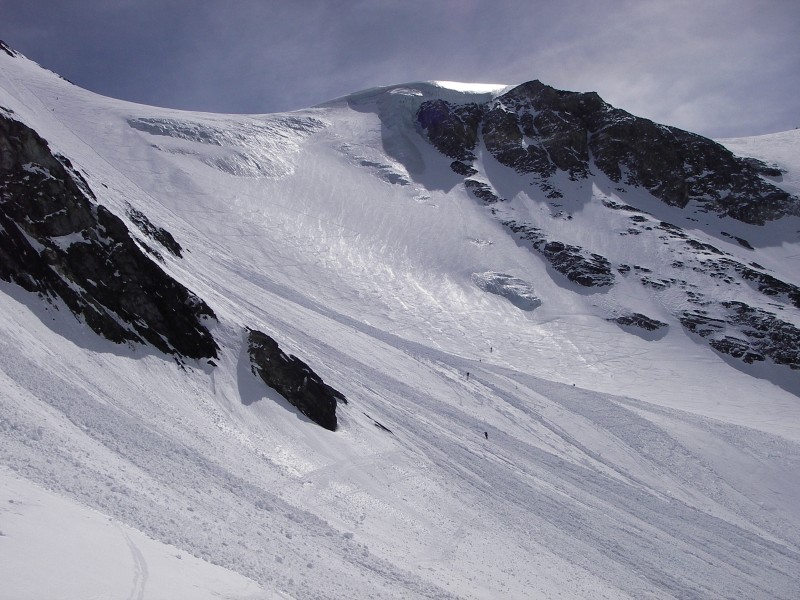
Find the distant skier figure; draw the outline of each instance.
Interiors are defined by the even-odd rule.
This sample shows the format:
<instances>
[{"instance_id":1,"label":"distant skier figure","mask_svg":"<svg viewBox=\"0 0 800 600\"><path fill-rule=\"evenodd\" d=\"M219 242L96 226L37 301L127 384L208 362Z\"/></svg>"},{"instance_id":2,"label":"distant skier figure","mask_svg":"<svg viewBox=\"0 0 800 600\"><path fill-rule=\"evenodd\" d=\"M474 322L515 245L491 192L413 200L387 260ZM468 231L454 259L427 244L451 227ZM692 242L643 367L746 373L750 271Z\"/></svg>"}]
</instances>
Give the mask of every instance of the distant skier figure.
<instances>
[{"instance_id":1,"label":"distant skier figure","mask_svg":"<svg viewBox=\"0 0 800 600\"><path fill-rule=\"evenodd\" d=\"M468 381L470 374L467 370L466 374L466 378Z\"/></svg>"},{"instance_id":2,"label":"distant skier figure","mask_svg":"<svg viewBox=\"0 0 800 600\"><path fill-rule=\"evenodd\" d=\"M488 440L488 432L485 431L484 434L486 440Z\"/></svg>"}]
</instances>

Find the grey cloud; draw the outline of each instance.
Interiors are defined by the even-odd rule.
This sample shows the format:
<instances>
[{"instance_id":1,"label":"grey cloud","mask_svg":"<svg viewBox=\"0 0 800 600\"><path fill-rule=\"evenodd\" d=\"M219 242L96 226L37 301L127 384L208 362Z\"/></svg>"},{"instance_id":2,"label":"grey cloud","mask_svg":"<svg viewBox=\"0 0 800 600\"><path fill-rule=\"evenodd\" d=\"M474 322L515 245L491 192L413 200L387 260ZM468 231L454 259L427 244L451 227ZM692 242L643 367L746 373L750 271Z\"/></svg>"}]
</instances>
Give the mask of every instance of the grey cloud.
<instances>
[{"instance_id":1,"label":"grey cloud","mask_svg":"<svg viewBox=\"0 0 800 600\"><path fill-rule=\"evenodd\" d=\"M689 1L566 0L551 2L520 0L404 0L328 0L205 2L182 0L77 0L73 2L13 0L5 7L6 41L41 64L94 91L135 101L186 109L231 112L269 112L301 108L371 86L430 79L516 83L535 78L565 90L596 91L611 103L639 115L714 136L757 134L800 126L800 5L794 0L719 0Z\"/></svg>"}]
</instances>

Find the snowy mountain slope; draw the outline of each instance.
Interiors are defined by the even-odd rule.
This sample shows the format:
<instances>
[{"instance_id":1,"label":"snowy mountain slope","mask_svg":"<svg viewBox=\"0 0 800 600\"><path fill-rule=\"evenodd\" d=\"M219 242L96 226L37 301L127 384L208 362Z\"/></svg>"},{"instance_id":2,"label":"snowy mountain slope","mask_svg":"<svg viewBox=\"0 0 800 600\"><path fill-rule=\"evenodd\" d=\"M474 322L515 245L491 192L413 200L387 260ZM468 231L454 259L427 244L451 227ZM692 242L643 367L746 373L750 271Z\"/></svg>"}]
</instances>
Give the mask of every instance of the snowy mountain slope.
<instances>
[{"instance_id":1,"label":"snowy mountain slope","mask_svg":"<svg viewBox=\"0 0 800 600\"><path fill-rule=\"evenodd\" d=\"M502 211L477 199L415 123L421 103L436 98L456 104L490 102L505 91L417 83L368 91L289 115L233 116L175 112L103 98L77 88L19 56L0 55L0 104L71 161L103 204L140 237L130 207L175 237L183 258L161 251L164 271L208 303L219 321L208 326L220 350L216 361L173 359L145 345L117 345L96 335L56 301L52 306L12 283L0 282L0 377L0 449L3 489L20 496L19 477L86 505L149 536L257 581L266 597L438 597L487 598L796 597L800 592L798 371L768 360L751 365L716 352L682 327L676 315L687 309L687 288L716 301L744 301L798 325L797 312L783 295L770 299L749 284L710 285L704 255L688 251L686 238L716 247L738 264L756 262L785 284L800 284L795 216L758 226L684 212L629 184L621 192L599 175L588 181L557 181L569 193L552 200L477 145L475 179L505 199ZM248 327L265 331L347 396L335 434L315 426L251 373L245 343ZM614 285L593 289L573 282L502 224L511 218L540 227L545 238L596 252L614 265ZM108 575L114 588L153 599L173 594L157 581L143 583L132 572ZM607 320L634 311L670 325L656 334ZM1 519L0 557L14 556L31 545ZM0 597L21 589L38 598L58 584L44 572L39 581L15 582ZM646 270L687 281L661 289L642 283ZM758 153L790 170L777 185L789 185L800 167L770 156L766 143ZM541 302L530 311L507 299L521 289ZM219 592L236 598L242 581L231 579ZM89 569L75 575L89 591L95 580ZM671 266L682 256L687 269Z\"/></svg>"}]
</instances>

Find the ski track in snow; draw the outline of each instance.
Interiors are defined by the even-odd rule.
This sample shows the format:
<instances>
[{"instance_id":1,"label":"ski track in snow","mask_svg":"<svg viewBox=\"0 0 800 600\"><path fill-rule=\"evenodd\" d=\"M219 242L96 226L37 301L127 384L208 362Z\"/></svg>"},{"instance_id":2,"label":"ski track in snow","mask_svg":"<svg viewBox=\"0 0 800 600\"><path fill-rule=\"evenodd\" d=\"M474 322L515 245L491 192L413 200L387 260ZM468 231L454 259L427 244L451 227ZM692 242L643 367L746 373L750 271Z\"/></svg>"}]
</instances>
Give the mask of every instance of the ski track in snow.
<instances>
[{"instance_id":1,"label":"ski track in snow","mask_svg":"<svg viewBox=\"0 0 800 600\"><path fill-rule=\"evenodd\" d=\"M131 587L131 592L127 600L142 600L145 596L145 591L148 578L148 570L147 563L141 551L127 533L122 532L134 561L134 572L133 581Z\"/></svg>"},{"instance_id":2,"label":"ski track in snow","mask_svg":"<svg viewBox=\"0 0 800 600\"><path fill-rule=\"evenodd\" d=\"M520 249L447 181L419 183L425 176L407 170L414 161L442 161L432 149L395 136L392 156L384 151L381 126L369 103L379 91L291 117L233 117L165 111L99 98L16 62L0 75L0 104L42 127L42 136L83 170L98 196L121 216L128 202L173 233L188 251L183 261L168 257L164 268L211 304L221 321L212 329L222 349L216 367L190 360L180 370L172 360L145 348L114 345L94 337L60 304L47 305L0 281L0 462L22 478L139 530L131 533L119 526L132 566L116 588L132 599L170 597L156 580L153 539L258 582L258 591L225 580L231 598L800 598L800 407L796 396L734 370L677 331L657 343L631 338L593 313L592 302L553 285L538 259ZM261 387L242 361L245 326L265 330L347 395L336 434L319 430L276 394ZM527 273L544 305L529 315L471 285L472 272ZM235 153L222 156L203 131L221 135L233 124ZM268 137L274 145L261 163L231 163ZM26 542L0 535L0 564ZM45 574L29 584L30 598L54 587ZM413 108L414 89L396 91ZM100 106L107 120L92 118ZM8 518L0 509L0 533ZM391 156L416 157L402 164Z\"/></svg>"}]
</instances>

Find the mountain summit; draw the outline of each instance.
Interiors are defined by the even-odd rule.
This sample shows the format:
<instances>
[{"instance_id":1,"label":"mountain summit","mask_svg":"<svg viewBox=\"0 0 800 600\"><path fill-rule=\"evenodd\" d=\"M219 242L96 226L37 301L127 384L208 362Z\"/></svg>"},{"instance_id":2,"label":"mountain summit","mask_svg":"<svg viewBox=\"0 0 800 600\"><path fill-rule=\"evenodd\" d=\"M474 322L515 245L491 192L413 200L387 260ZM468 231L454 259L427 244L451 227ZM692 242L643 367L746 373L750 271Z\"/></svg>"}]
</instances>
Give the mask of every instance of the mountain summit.
<instances>
[{"instance_id":1,"label":"mountain summit","mask_svg":"<svg viewBox=\"0 0 800 600\"><path fill-rule=\"evenodd\" d=\"M418 113L418 121L438 150L452 158L469 163L474 160L479 130L486 149L497 161L521 174L531 174L549 198L562 198L569 188L551 180L559 173L566 173L571 181L585 180L596 173L605 175L611 182L643 188L668 205L686 208L691 202L693 211L709 212L757 225L789 215L800 215L800 200L760 177L764 175L780 176L780 171L754 159L739 159L724 147L703 137L636 117L605 103L597 94L559 91L537 80L516 87L486 103L453 105L443 100L423 102ZM458 172L470 172L471 166L462 162L451 167Z\"/></svg>"},{"instance_id":2,"label":"mountain summit","mask_svg":"<svg viewBox=\"0 0 800 600\"><path fill-rule=\"evenodd\" d=\"M175 111L112 100L78 88L0 43L0 464L0 580L7 597L437 598L738 597L796 598L800 589L800 403L800 136L795 132L717 142L628 114L591 93L564 92L535 81L512 87L422 81L366 90L306 110L270 115L223 115Z\"/></svg>"}]
</instances>

